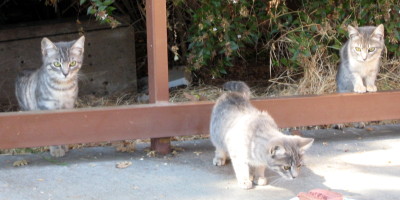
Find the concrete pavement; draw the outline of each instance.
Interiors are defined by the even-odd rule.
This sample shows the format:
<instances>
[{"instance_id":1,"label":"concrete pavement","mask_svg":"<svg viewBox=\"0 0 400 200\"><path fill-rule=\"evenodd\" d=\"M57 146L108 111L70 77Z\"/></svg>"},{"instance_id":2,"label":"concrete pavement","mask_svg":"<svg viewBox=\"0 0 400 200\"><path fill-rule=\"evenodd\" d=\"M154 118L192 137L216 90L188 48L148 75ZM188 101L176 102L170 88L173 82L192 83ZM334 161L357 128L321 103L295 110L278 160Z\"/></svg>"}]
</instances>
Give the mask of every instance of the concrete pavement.
<instances>
[{"instance_id":1,"label":"concrete pavement","mask_svg":"<svg viewBox=\"0 0 400 200\"><path fill-rule=\"evenodd\" d=\"M315 142L308 152L300 177L292 181L286 181L271 171L267 171L270 184L266 186L258 186L250 190L243 190L237 187L235 178L231 164L223 167L212 166L213 148L208 139L182 142L174 142L173 146L184 149L175 155L148 157L144 150L149 144L139 144L135 153L126 153L116 152L113 147L99 147L79 149L68 152L66 157L57 159L51 158L48 152L28 155L0 155L0 200L40 200L44 199L69 200L130 200L134 199L149 200L218 200L223 199L232 200L241 199L288 200L300 192L305 192L315 188L330 189L356 200L396 200L400 198L400 125L371 126L365 129L325 130L301 131L303 135L316 138ZM29 161L29 165L18 167L13 167L14 162L22 159ZM116 168L116 164L123 161L129 161L133 165L122 169Z\"/></svg>"}]
</instances>

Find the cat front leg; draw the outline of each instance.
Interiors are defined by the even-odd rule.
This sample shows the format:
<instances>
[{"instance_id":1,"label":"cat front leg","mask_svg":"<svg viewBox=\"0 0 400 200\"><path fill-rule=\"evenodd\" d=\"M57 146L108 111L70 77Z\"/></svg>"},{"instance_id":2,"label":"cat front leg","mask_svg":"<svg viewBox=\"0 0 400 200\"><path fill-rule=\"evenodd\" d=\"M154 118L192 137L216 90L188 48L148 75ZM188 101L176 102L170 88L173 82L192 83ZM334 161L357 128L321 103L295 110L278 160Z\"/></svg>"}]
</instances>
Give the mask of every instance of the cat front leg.
<instances>
[{"instance_id":1,"label":"cat front leg","mask_svg":"<svg viewBox=\"0 0 400 200\"><path fill-rule=\"evenodd\" d=\"M376 73L373 73L371 74L365 78L366 91L371 92L376 92L377 90L377 88L375 84L376 77Z\"/></svg>"},{"instance_id":2,"label":"cat front leg","mask_svg":"<svg viewBox=\"0 0 400 200\"><path fill-rule=\"evenodd\" d=\"M50 146L50 152L51 156L56 157L63 157L68 150L68 147L65 145L59 145L57 146Z\"/></svg>"},{"instance_id":3,"label":"cat front leg","mask_svg":"<svg viewBox=\"0 0 400 200\"><path fill-rule=\"evenodd\" d=\"M232 158L232 163L236 176L239 186L240 187L243 189L251 189L253 185L250 175L250 168L248 164L246 162Z\"/></svg>"},{"instance_id":4,"label":"cat front leg","mask_svg":"<svg viewBox=\"0 0 400 200\"><path fill-rule=\"evenodd\" d=\"M353 76L354 79L352 80L354 88L353 91L357 93L365 93L367 91L365 85L364 87L363 81L361 77L362 76L356 75Z\"/></svg>"},{"instance_id":5,"label":"cat front leg","mask_svg":"<svg viewBox=\"0 0 400 200\"><path fill-rule=\"evenodd\" d=\"M265 168L267 167L263 166L258 166L254 168L254 172L255 176L254 183L258 185L267 185L267 180L265 176Z\"/></svg>"}]
</instances>

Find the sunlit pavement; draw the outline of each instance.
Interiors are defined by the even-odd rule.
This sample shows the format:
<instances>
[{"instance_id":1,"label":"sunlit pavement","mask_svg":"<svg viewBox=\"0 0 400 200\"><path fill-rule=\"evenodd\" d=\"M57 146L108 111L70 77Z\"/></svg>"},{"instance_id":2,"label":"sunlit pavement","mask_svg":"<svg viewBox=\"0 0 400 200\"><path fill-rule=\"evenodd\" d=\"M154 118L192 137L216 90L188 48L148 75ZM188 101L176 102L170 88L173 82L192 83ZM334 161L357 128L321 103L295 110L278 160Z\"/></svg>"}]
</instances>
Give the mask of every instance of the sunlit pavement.
<instances>
[{"instance_id":1,"label":"sunlit pavement","mask_svg":"<svg viewBox=\"0 0 400 200\"><path fill-rule=\"evenodd\" d=\"M370 126L365 129L325 130L301 131L302 135L316 138L315 143L307 153L305 161L306 165L298 178L292 181L286 181L271 171L267 172L269 186L258 186L250 190L243 190L237 187L235 178L231 164L221 167L212 166L213 148L208 139L172 143L177 150L175 155L149 157L146 150L149 144L139 144L135 153L116 152L113 147L100 147L71 150L65 158L55 159L50 157L48 152L30 155L0 155L0 200L84 199L109 200L140 199L203 200L221 199L236 200L234 199L281 200L290 199L300 192L305 192L316 188L329 189L338 192L351 199L360 200L378 199L383 200L396 200L400 198L400 125ZM13 162L25 159L29 165L14 167ZM128 168L116 168L117 163L128 161Z\"/></svg>"}]
</instances>

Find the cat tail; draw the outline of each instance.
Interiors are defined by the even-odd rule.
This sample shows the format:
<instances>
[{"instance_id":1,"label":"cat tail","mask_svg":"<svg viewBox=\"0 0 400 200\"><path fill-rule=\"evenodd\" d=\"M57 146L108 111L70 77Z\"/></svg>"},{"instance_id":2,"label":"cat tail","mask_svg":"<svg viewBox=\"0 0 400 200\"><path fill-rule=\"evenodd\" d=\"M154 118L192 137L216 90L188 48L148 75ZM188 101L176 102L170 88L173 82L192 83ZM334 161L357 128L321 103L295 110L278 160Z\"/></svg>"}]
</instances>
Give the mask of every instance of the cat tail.
<instances>
[{"instance_id":1,"label":"cat tail","mask_svg":"<svg viewBox=\"0 0 400 200\"><path fill-rule=\"evenodd\" d=\"M251 93L250 89L247 84L241 81L230 81L228 82L227 82L223 85L223 89L229 91L236 92L244 94L243 95L246 99L250 99L251 95Z\"/></svg>"}]
</instances>

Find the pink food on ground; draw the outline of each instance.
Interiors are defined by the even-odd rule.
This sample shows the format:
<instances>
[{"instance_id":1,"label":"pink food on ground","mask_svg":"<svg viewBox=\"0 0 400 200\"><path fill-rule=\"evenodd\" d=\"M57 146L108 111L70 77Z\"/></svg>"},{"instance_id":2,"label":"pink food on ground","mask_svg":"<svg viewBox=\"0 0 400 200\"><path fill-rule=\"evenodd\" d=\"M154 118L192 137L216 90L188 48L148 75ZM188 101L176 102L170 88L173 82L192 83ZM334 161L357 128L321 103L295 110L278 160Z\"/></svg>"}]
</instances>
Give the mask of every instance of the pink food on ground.
<instances>
[{"instance_id":1,"label":"pink food on ground","mask_svg":"<svg viewBox=\"0 0 400 200\"><path fill-rule=\"evenodd\" d=\"M327 190L319 189L313 189L306 193L302 192L297 195L297 197L301 200L343 200L343 196L339 193Z\"/></svg>"}]
</instances>

